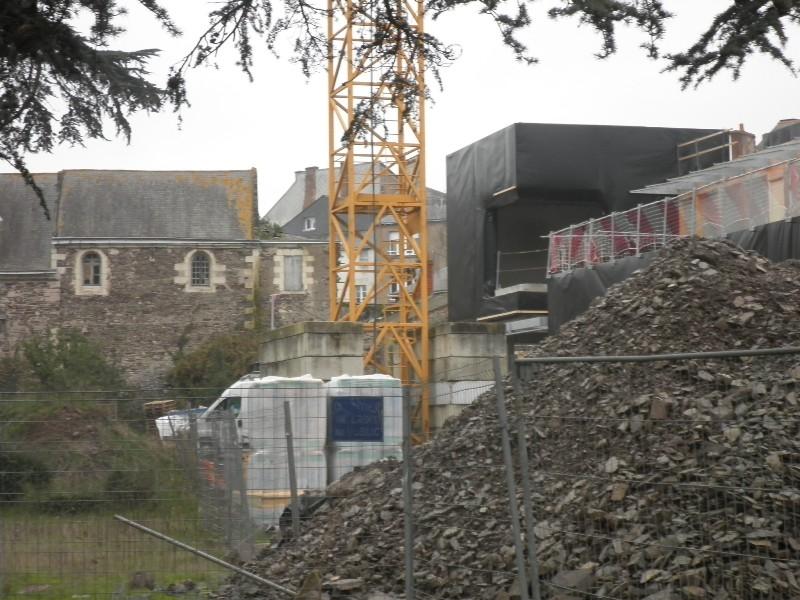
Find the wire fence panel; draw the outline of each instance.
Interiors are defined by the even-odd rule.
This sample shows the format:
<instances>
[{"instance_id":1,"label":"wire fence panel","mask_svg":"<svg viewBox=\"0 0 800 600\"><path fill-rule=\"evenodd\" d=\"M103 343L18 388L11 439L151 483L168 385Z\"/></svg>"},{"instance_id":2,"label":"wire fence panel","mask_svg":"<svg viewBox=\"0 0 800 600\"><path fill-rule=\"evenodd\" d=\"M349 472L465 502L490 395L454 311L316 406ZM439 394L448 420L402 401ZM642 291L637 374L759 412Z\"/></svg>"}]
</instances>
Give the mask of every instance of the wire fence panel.
<instances>
[{"instance_id":1,"label":"wire fence panel","mask_svg":"<svg viewBox=\"0 0 800 600\"><path fill-rule=\"evenodd\" d=\"M302 587L335 597L379 592L413 598L475 598L658 600L780 600L800 597L800 421L797 417L800 376L800 352L786 348L781 354L751 351L646 357L518 360L510 386L500 361L451 356L436 363L430 398L440 424L458 413L457 422L439 428L434 442L410 450L411 401L420 389L403 389L397 379L377 376L318 379L245 377L215 399L204 391L5 394L0 399L0 588L3 598L48 598L271 597L263 584L114 519L117 514L204 552L251 570L285 596Z\"/></svg>"},{"instance_id":2,"label":"wire fence panel","mask_svg":"<svg viewBox=\"0 0 800 600\"><path fill-rule=\"evenodd\" d=\"M403 457L403 391L398 380L386 376L340 377L326 383L309 377L290 379L244 377L215 400L208 390L171 391L167 394L123 391L0 394L0 598L57 598L210 597L228 578L231 572L114 519L116 514L208 554L239 564L253 558L263 548L299 543L299 528L340 493L328 486L351 472L375 463L394 464ZM261 589L250 581L248 589Z\"/></svg>"},{"instance_id":3,"label":"wire fence panel","mask_svg":"<svg viewBox=\"0 0 800 600\"><path fill-rule=\"evenodd\" d=\"M549 235L547 273L551 275L657 249L676 239L695 235L708 238L721 238L731 233L748 229L800 215L800 160L793 160L697 188L692 192L650 203L564 228Z\"/></svg>"},{"instance_id":4,"label":"wire fence panel","mask_svg":"<svg viewBox=\"0 0 800 600\"><path fill-rule=\"evenodd\" d=\"M800 421L797 417L798 355L737 357L719 358L689 357L622 364L607 356L606 362L536 363L522 366L523 389L528 401L525 419L529 433L534 494L534 527L543 598L682 599L686 598L787 599L800 597ZM536 387L555 378L564 383L556 389Z\"/></svg>"},{"instance_id":5,"label":"wire fence panel","mask_svg":"<svg viewBox=\"0 0 800 600\"><path fill-rule=\"evenodd\" d=\"M7 598L126 598L130 594L164 592L186 593L187 597L204 597L223 577L222 571L191 555L139 534L112 519L116 511L155 529L216 554L225 554L225 545L205 528L197 502L196 458L186 447L160 439L153 415L145 416L145 407L161 405L168 407L190 402L189 394L174 392L168 396L126 391L0 394L0 596Z\"/></svg>"}]
</instances>

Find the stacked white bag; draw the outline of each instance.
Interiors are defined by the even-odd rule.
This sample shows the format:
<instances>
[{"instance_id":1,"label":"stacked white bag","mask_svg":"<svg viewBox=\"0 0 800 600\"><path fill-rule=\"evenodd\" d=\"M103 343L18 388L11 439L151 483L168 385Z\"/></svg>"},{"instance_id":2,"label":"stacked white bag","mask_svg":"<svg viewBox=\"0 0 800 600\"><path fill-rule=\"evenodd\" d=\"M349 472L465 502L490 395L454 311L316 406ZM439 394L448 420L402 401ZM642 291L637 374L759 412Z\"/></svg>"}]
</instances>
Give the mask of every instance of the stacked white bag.
<instances>
[{"instance_id":1,"label":"stacked white bag","mask_svg":"<svg viewBox=\"0 0 800 600\"><path fill-rule=\"evenodd\" d=\"M379 397L383 399L383 441L329 441L330 450L329 457L330 462L329 469L333 480L337 480L358 466L364 466L379 460L392 457L400 459L402 454L402 389L400 380L387 375L377 374L373 375L353 376L345 375L334 377L326 385L329 402L328 420L331 420L330 406L336 397Z\"/></svg>"},{"instance_id":2,"label":"stacked white bag","mask_svg":"<svg viewBox=\"0 0 800 600\"><path fill-rule=\"evenodd\" d=\"M326 395L322 380L307 376L289 378L269 376L253 380L247 391L248 400L239 416L243 421L246 434L242 439L252 451L247 460L247 485L252 517L263 524L276 524L284 508L289 502L289 469L285 427L284 401L289 401L290 406L297 486L300 493L307 490L323 490L326 485L326 465L324 452L326 437Z\"/></svg>"}]
</instances>

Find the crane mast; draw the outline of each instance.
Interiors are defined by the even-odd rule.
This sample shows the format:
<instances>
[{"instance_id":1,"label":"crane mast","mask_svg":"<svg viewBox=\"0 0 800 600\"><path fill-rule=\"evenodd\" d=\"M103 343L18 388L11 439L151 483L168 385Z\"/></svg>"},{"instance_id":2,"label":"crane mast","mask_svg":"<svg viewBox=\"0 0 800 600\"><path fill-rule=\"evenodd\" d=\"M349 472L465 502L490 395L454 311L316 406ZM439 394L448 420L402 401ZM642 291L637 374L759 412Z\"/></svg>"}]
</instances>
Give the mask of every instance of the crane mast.
<instances>
[{"instance_id":1,"label":"crane mast","mask_svg":"<svg viewBox=\"0 0 800 600\"><path fill-rule=\"evenodd\" d=\"M418 1L382 0L380 6L389 8L392 19L376 17L377 0L328 0L329 159L329 257L331 321L363 322L365 334L365 371L391 374L416 387L415 430L426 437L429 431L428 382L429 377L427 209L425 179L424 82L424 54L402 40L404 35L420 42L423 38L423 3Z\"/></svg>"}]
</instances>

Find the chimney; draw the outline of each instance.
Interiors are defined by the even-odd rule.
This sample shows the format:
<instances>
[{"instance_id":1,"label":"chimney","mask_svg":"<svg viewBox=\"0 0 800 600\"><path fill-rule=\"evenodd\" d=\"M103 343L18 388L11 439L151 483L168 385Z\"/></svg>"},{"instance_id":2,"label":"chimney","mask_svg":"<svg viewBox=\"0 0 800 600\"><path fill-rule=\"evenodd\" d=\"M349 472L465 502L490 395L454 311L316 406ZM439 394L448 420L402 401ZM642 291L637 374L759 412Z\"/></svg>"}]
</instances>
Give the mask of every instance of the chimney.
<instances>
[{"instance_id":1,"label":"chimney","mask_svg":"<svg viewBox=\"0 0 800 600\"><path fill-rule=\"evenodd\" d=\"M308 208L317 198L317 177L318 167L314 166L310 166L305 169L304 195L303 208L304 209Z\"/></svg>"},{"instance_id":2,"label":"chimney","mask_svg":"<svg viewBox=\"0 0 800 600\"><path fill-rule=\"evenodd\" d=\"M754 153L756 149L755 139L755 135L746 131L743 124L740 123L738 130L732 130L730 133L730 141L733 143L730 160Z\"/></svg>"}]
</instances>

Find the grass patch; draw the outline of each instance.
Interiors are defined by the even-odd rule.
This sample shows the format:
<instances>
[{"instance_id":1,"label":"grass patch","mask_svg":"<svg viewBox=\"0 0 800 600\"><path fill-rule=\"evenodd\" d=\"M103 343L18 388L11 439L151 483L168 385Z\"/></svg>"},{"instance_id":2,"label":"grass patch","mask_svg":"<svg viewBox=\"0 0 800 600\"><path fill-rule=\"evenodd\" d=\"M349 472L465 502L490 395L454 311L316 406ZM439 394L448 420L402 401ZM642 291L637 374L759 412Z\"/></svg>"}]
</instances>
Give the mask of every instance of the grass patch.
<instances>
[{"instance_id":1,"label":"grass patch","mask_svg":"<svg viewBox=\"0 0 800 600\"><path fill-rule=\"evenodd\" d=\"M204 597L229 574L209 562L115 521L111 515L92 515L69 519L45 515L35 515L17 510L4 512L0 518L0 597L53 599L76 598L125 598L130 597L169 598L168 587L190 580L196 589L180 596L185 598ZM150 511L134 511L129 513L133 519L145 525L216 555L222 555L224 551L202 528L198 519L187 514L168 516ZM131 582L136 572L147 573L155 585L154 590L131 588Z\"/></svg>"},{"instance_id":2,"label":"grass patch","mask_svg":"<svg viewBox=\"0 0 800 600\"><path fill-rule=\"evenodd\" d=\"M115 512L217 556L225 556L224 540L203 528L211 523L207 508L200 519L195 461L186 447L164 447L145 418L142 403L154 399L151 392L127 390L117 371L93 344L75 332L63 332L53 337L35 338L24 344L21 354L0 361L0 598L85 599L170 598L175 586L181 586L181 598L203 598L229 574L203 559L113 520ZM153 584L143 587L133 584L137 580Z\"/></svg>"}]
</instances>

